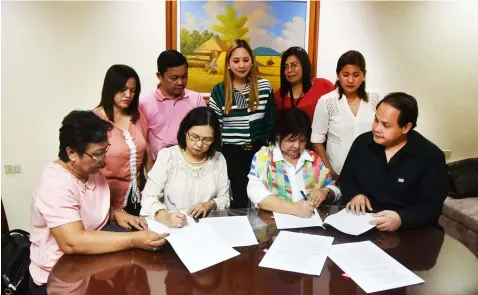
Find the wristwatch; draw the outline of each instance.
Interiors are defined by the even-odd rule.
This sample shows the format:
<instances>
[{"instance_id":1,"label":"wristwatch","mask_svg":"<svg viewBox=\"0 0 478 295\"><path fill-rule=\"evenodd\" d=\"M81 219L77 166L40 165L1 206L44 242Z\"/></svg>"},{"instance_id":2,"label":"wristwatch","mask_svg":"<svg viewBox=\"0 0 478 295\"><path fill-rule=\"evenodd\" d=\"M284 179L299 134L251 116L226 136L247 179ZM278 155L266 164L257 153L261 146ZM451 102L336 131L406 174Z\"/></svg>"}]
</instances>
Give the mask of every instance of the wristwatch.
<instances>
[{"instance_id":1,"label":"wristwatch","mask_svg":"<svg viewBox=\"0 0 478 295\"><path fill-rule=\"evenodd\" d=\"M217 210L217 203L213 200L212 199L208 201L213 205L213 210Z\"/></svg>"},{"instance_id":2,"label":"wristwatch","mask_svg":"<svg viewBox=\"0 0 478 295\"><path fill-rule=\"evenodd\" d=\"M325 191L325 199L328 200L331 195L332 191L333 193L332 189L325 187L321 188Z\"/></svg>"}]
</instances>

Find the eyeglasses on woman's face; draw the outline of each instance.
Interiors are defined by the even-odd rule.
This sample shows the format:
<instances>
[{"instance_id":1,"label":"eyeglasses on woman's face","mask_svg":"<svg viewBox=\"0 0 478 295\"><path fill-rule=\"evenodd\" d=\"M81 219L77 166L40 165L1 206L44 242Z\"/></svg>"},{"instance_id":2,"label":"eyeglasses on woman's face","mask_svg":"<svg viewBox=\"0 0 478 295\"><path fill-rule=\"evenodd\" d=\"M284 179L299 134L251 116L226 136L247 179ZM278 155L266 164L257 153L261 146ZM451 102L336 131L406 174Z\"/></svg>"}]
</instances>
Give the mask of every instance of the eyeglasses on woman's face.
<instances>
[{"instance_id":1,"label":"eyeglasses on woman's face","mask_svg":"<svg viewBox=\"0 0 478 295\"><path fill-rule=\"evenodd\" d=\"M208 145L212 144L214 140L214 138L212 137L201 137L198 135L193 133L187 132L188 138L193 142L197 142L201 141L203 144Z\"/></svg>"},{"instance_id":2,"label":"eyeglasses on woman's face","mask_svg":"<svg viewBox=\"0 0 478 295\"><path fill-rule=\"evenodd\" d=\"M92 154L85 152L86 156L87 155L97 162L99 162L105 159L107 153L111 145L112 144L108 144L108 146L103 150L105 151L90 153Z\"/></svg>"},{"instance_id":3,"label":"eyeglasses on woman's face","mask_svg":"<svg viewBox=\"0 0 478 295\"><path fill-rule=\"evenodd\" d=\"M300 63L294 62L293 63L287 64L284 65L284 70L286 73L289 69L290 70L294 71L300 67Z\"/></svg>"}]
</instances>

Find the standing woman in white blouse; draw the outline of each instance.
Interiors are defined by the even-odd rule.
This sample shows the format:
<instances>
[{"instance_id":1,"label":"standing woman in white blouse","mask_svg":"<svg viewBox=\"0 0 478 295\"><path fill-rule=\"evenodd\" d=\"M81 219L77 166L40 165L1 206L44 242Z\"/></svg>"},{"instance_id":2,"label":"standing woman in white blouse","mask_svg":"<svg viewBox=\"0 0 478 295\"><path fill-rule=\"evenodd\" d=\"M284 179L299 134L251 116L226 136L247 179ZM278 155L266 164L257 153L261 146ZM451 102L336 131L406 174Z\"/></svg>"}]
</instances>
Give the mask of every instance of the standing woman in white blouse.
<instances>
[{"instance_id":1,"label":"standing woman in white blouse","mask_svg":"<svg viewBox=\"0 0 478 295\"><path fill-rule=\"evenodd\" d=\"M220 138L220 128L217 116L213 110L206 107L199 107L190 111L183 120L180 125L177 137L178 145L160 150L155 163L148 175L148 179L142 194L142 203L141 216L150 217L170 227L183 227L186 222L186 216L178 211L187 211L187 214L195 218L206 215L211 210L222 210L228 208L230 204L227 168L225 159L221 153L216 151L216 143Z\"/></svg>"},{"instance_id":2,"label":"standing woman in white blouse","mask_svg":"<svg viewBox=\"0 0 478 295\"><path fill-rule=\"evenodd\" d=\"M337 80L335 85L336 89L320 98L316 107L313 119L311 140L314 150L323 160L326 166L330 171L334 179L338 181L339 176L348 153L355 138L362 134L371 130L377 104L380 100L378 93L367 92L365 84L366 66L365 60L362 54L354 49L343 54L338 60L336 70Z\"/></svg>"}]
</instances>

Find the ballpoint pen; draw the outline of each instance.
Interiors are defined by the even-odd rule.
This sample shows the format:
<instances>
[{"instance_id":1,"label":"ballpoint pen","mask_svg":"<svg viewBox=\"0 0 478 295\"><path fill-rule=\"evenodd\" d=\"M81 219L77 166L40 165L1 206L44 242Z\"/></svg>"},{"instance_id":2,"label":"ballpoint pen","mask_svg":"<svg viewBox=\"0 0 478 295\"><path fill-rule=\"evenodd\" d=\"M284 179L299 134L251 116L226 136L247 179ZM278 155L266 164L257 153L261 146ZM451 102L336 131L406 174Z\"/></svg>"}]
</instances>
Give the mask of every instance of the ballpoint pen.
<instances>
[{"instance_id":1,"label":"ballpoint pen","mask_svg":"<svg viewBox=\"0 0 478 295\"><path fill-rule=\"evenodd\" d=\"M302 196L305 201L308 201L308 199L304 192L302 191L300 191L300 192ZM314 215L315 213L315 209L313 213Z\"/></svg>"},{"instance_id":2,"label":"ballpoint pen","mask_svg":"<svg viewBox=\"0 0 478 295\"><path fill-rule=\"evenodd\" d=\"M182 214L179 210L176 205L171 199L169 195L166 195L167 198L170 204L174 206L174 207L178 213ZM185 224L188 225L187 218L186 216Z\"/></svg>"}]
</instances>

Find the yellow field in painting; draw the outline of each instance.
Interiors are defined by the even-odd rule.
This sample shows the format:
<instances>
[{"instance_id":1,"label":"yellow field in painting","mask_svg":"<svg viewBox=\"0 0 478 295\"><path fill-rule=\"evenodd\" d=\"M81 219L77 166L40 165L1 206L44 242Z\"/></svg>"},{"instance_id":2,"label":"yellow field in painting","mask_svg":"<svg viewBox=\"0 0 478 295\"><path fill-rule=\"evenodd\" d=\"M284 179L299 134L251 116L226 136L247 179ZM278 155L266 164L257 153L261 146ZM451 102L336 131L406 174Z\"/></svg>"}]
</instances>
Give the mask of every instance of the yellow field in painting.
<instances>
[{"instance_id":1,"label":"yellow field in painting","mask_svg":"<svg viewBox=\"0 0 478 295\"><path fill-rule=\"evenodd\" d=\"M210 93L214 85L222 81L223 79L223 74L210 74L206 72L203 68L196 68L190 67L188 71L188 83L187 87L192 90L203 93ZM280 83L279 66L273 66L271 67L259 67L259 77L269 80L274 90L276 91L280 88ZM280 63L280 57L279 60Z\"/></svg>"}]
</instances>

